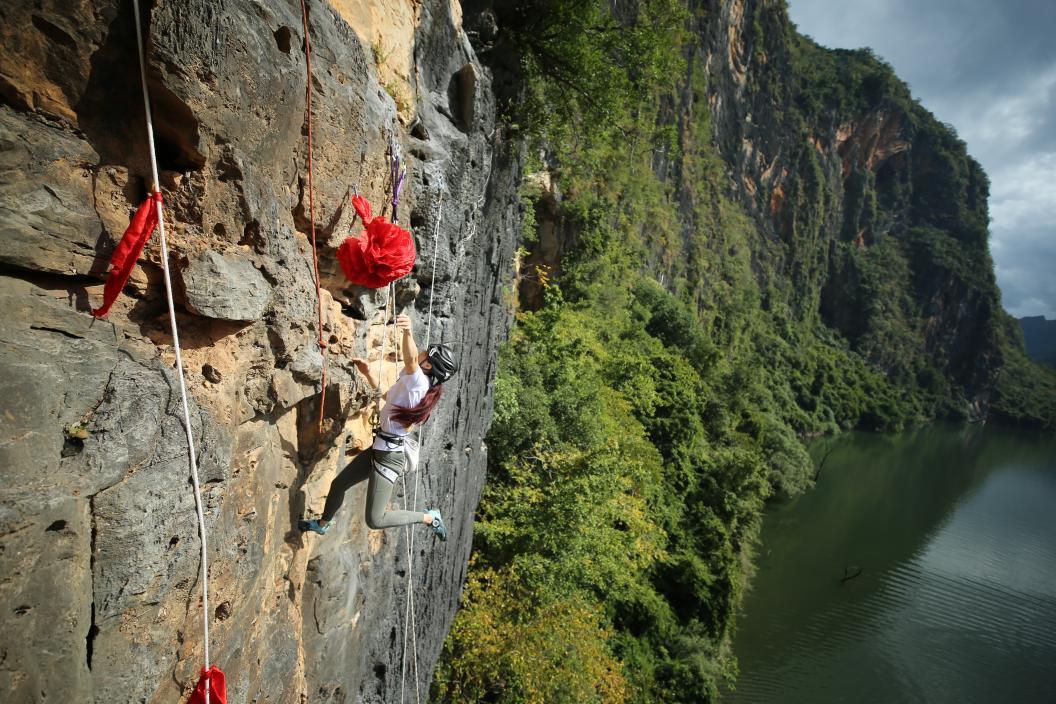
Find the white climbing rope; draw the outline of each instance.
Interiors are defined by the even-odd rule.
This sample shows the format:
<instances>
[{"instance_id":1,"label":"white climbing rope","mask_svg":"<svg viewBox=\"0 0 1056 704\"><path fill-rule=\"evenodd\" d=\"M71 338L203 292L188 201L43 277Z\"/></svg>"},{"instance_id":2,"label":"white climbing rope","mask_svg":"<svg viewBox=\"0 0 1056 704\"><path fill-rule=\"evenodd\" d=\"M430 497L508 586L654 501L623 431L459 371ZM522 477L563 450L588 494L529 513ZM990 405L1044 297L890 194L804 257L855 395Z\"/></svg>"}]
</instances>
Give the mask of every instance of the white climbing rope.
<instances>
[{"instance_id":1,"label":"white climbing rope","mask_svg":"<svg viewBox=\"0 0 1056 704\"><path fill-rule=\"evenodd\" d=\"M209 673L210 667L207 536L190 415L173 299L162 202L156 200L161 250L161 257L177 373L183 409L184 420L201 542L201 572L202 580L204 653L205 671ZM152 189L160 192L160 188L148 86L146 78L146 60L141 25L139 0L133 0L141 82L144 104L148 142L153 182ZM210 686L207 675L205 698L206 704L210 701Z\"/></svg>"},{"instance_id":2,"label":"white climbing rope","mask_svg":"<svg viewBox=\"0 0 1056 704\"><path fill-rule=\"evenodd\" d=\"M415 617L414 594L412 585L414 533L411 526L407 526L407 577L403 661L401 665L401 704L404 702L404 688L408 634L409 628L412 642L416 702L420 704L420 699ZM433 234L434 247L430 285L431 286L427 319L427 330L425 348L427 352L431 343L431 329L435 288L436 267L438 250L438 236L442 213L442 204L444 183L441 175L437 183L438 195L437 216ZM414 487L411 503L412 507L418 505L417 499L419 483L418 466L414 470ZM423 425L418 431L419 448L424 447L425 429ZM404 489L404 509L407 506L406 472L403 477Z\"/></svg>"},{"instance_id":3,"label":"white climbing rope","mask_svg":"<svg viewBox=\"0 0 1056 704\"><path fill-rule=\"evenodd\" d=\"M408 567L408 588L404 623L403 646L401 660L400 704L405 702L405 685L407 669L407 650L413 599L410 589L411 571ZM403 484L403 510L410 510L417 505L416 501L409 504L408 500L406 478L407 470L407 463L405 458L404 471L400 477ZM421 700L418 686L416 640L413 649L416 702ZM405 532L408 561L410 558L410 545L413 540L413 525L406 525ZM389 297L394 301L395 290L394 283L389 283ZM400 365L399 344L397 340L397 351L396 366ZM395 316L395 302L393 302L393 311ZM403 451L407 452L406 445Z\"/></svg>"},{"instance_id":4,"label":"white climbing rope","mask_svg":"<svg viewBox=\"0 0 1056 704\"><path fill-rule=\"evenodd\" d=\"M389 301L385 301L382 320L382 340L381 349L378 361L378 374L376 379L377 385L375 392L375 415L373 425L376 430L380 429L381 419L380 403L382 398L382 394L381 390L384 360L386 351L387 340L390 330L388 320ZM398 356L398 342L396 342L397 354Z\"/></svg>"},{"instance_id":5,"label":"white climbing rope","mask_svg":"<svg viewBox=\"0 0 1056 704\"><path fill-rule=\"evenodd\" d=\"M430 294L428 312L426 346L427 350L430 342L433 307L433 303L435 296L435 281L438 250L438 235L442 217L442 204L444 189L444 181L442 176L437 176L437 183L438 195L437 216L433 236L433 242L434 246L430 285Z\"/></svg>"},{"instance_id":6,"label":"white climbing rope","mask_svg":"<svg viewBox=\"0 0 1056 704\"><path fill-rule=\"evenodd\" d=\"M437 217L433 235L433 242L434 246L430 284L430 294L427 318L427 334L424 348L428 350L431 343L431 327L433 315L433 303L435 296L434 290L435 286L436 269L438 250L438 236L442 215L442 204L444 181L442 176L437 176L437 183L438 194ZM424 441L424 426L418 429L419 447ZM416 466L412 473L417 473L418 469ZM416 477L415 496L417 491L417 479Z\"/></svg>"}]
</instances>

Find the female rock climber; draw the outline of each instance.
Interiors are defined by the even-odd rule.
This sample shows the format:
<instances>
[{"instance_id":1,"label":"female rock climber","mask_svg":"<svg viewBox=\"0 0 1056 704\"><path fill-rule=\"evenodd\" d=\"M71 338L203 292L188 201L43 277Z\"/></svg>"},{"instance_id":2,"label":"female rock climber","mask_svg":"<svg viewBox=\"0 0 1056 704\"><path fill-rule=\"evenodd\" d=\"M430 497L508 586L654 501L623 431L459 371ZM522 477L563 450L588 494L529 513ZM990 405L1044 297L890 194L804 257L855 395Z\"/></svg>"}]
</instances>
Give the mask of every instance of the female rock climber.
<instances>
[{"instance_id":1,"label":"female rock climber","mask_svg":"<svg viewBox=\"0 0 1056 704\"><path fill-rule=\"evenodd\" d=\"M298 521L299 530L324 534L328 531L347 491L369 477L366 510L366 522L371 529L381 529L420 523L429 526L441 540L446 540L447 532L438 509L431 509L424 513L387 509L397 479L405 467L405 444L413 426L426 422L441 397L442 386L458 369L452 350L444 344L433 345L420 354L413 339L410 317L400 314L395 322L402 334L402 350L405 363L397 380L382 397L386 402L380 416L380 425L371 449L362 452L342 470L331 484L321 518ZM378 389L378 383L373 377L365 360L359 359L353 361L373 389Z\"/></svg>"}]
</instances>

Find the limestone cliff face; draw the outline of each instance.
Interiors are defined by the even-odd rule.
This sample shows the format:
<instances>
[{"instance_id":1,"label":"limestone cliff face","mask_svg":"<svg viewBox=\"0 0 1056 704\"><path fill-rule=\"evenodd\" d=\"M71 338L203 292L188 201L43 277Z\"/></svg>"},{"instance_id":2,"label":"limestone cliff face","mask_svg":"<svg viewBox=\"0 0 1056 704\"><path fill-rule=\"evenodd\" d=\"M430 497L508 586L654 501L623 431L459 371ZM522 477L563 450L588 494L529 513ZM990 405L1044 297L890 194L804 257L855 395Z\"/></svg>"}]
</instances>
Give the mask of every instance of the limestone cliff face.
<instances>
[{"instance_id":1,"label":"limestone cliff face","mask_svg":"<svg viewBox=\"0 0 1056 704\"><path fill-rule=\"evenodd\" d=\"M698 211L711 205L700 202L692 154L704 143L717 149L724 173L723 192L732 195L755 226L748 246L762 309L857 354L901 391L921 401L919 419L943 416L965 419L986 417L999 385L998 374L1014 344L1005 332L1011 321L1002 310L987 241L988 178L953 130L918 104L891 68L867 51L825 50L794 30L784 0L693 0L687 3L686 73L658 87L657 123L678 133L678 148L653 151L653 173L670 187L682 239L652 239L644 268L674 291L680 277L706 288L720 282L693 268L694 248L707 248L720 259L734 252L721 252L724 240ZM527 272L540 265L559 278L563 258L578 236L577 225L559 214L560 192L540 182L535 189L538 243L523 264ZM520 284L523 303L538 306L541 287L527 278ZM870 430L883 426L881 419L867 418L859 423Z\"/></svg>"},{"instance_id":2,"label":"limestone cliff face","mask_svg":"<svg viewBox=\"0 0 1056 704\"><path fill-rule=\"evenodd\" d=\"M953 132L912 100L904 83L869 54L823 50L794 31L783 2L767 0L698 3L697 40L691 49L704 73L715 138L727 165L731 188L756 221L766 243L759 252L787 282L783 302L797 319L815 319L838 331L861 354L899 384L916 384L925 366L948 378L974 414L984 415L995 368L1001 363L996 340L1002 315L986 239L988 180ZM683 109L693 110L691 94L683 97Z\"/></svg>"},{"instance_id":3,"label":"limestone cliff face","mask_svg":"<svg viewBox=\"0 0 1056 704\"><path fill-rule=\"evenodd\" d=\"M318 351L307 204L303 30L298 1L144 2L144 25L179 322L210 535L212 658L228 673L230 702L392 702L418 682L424 691L454 611L471 544L473 512L482 487L496 348L511 323L507 302L518 219L519 155L497 132L490 76L464 35L458 2L309 2L314 78L315 180L329 381L323 434L316 432L323 358ZM150 183L131 3L115 0L72 2L14 0L0 6L0 372L0 696L6 702L79 701L176 702L186 697L203 658L197 529L155 239L106 322L93 320L111 252ZM333 249L353 229L347 195L355 187L380 211L388 199L387 150L394 138L410 168L399 219L414 232L420 255L414 271L396 290L397 304L413 315L421 343L433 303L432 337L458 346L462 365L425 434L417 503L439 506L448 520L451 539L442 545L423 529L416 536L409 587L414 594L417 665L402 656L409 569L405 531L370 532L363 521L363 488L351 492L333 530L324 538L297 534L296 519L319 511L336 468L369 441L369 394L349 361L361 355L378 364L384 336L385 293L345 286ZM390 338L383 376L396 374Z\"/></svg>"}]
</instances>

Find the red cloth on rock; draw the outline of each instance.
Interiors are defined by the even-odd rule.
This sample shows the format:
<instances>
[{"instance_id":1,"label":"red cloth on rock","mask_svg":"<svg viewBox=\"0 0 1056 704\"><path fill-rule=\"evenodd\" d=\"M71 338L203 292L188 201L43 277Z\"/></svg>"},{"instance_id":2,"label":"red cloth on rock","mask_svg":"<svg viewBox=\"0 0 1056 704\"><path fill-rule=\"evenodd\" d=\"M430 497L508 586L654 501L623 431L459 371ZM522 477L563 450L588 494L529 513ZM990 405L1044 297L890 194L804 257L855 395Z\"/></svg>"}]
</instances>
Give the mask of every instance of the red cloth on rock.
<instances>
[{"instance_id":1,"label":"red cloth on rock","mask_svg":"<svg viewBox=\"0 0 1056 704\"><path fill-rule=\"evenodd\" d=\"M226 679L225 675L215 664L207 671L202 667L199 680L187 704L205 704L206 683L208 678L210 697L209 704L227 704Z\"/></svg>"},{"instance_id":2,"label":"red cloth on rock","mask_svg":"<svg viewBox=\"0 0 1056 704\"><path fill-rule=\"evenodd\" d=\"M351 283L374 288L380 288L410 272L415 262L416 253L413 238L407 230L389 222L382 216L372 217L370 205L362 196L352 196L352 203L366 228L359 238L348 237L339 247L337 256L344 273Z\"/></svg>"},{"instance_id":3,"label":"red cloth on rock","mask_svg":"<svg viewBox=\"0 0 1056 704\"><path fill-rule=\"evenodd\" d=\"M162 197L160 192L154 192L138 208L111 257L111 270L104 288L104 304L91 312L97 318L105 317L114 302L126 284L135 265L157 224L157 208L155 203L161 203Z\"/></svg>"}]
</instances>

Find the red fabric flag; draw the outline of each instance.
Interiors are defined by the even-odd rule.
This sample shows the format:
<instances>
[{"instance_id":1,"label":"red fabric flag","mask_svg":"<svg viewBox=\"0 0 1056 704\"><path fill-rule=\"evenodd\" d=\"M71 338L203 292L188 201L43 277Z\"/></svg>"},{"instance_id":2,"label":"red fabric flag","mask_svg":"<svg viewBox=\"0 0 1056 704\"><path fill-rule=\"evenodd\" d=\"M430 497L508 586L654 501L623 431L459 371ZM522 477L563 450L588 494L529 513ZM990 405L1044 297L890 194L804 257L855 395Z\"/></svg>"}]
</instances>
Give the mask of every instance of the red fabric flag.
<instances>
[{"instance_id":1,"label":"red fabric flag","mask_svg":"<svg viewBox=\"0 0 1056 704\"><path fill-rule=\"evenodd\" d=\"M154 192L139 206L120 242L113 252L110 263L112 267L104 288L104 302L101 307L93 310L92 314L99 319L105 316L127 282L135 265L157 224L157 208L155 203L161 203L162 197L160 192Z\"/></svg>"},{"instance_id":2,"label":"red fabric flag","mask_svg":"<svg viewBox=\"0 0 1056 704\"><path fill-rule=\"evenodd\" d=\"M351 199L354 208L364 224L365 225L373 220L371 207L368 201L363 197L355 194Z\"/></svg>"},{"instance_id":3,"label":"red fabric flag","mask_svg":"<svg viewBox=\"0 0 1056 704\"><path fill-rule=\"evenodd\" d=\"M413 238L407 230L389 222L382 216L372 217L369 203L359 195L352 197L352 203L366 228L359 238L348 237L339 247L337 255L343 271L351 283L374 288L380 288L410 272L414 265L416 254Z\"/></svg>"},{"instance_id":4,"label":"red fabric flag","mask_svg":"<svg viewBox=\"0 0 1056 704\"><path fill-rule=\"evenodd\" d=\"M187 704L205 704L205 697L207 681L210 695L210 704L227 704L226 679L225 675L215 664L207 671L202 667L199 680Z\"/></svg>"}]
</instances>

